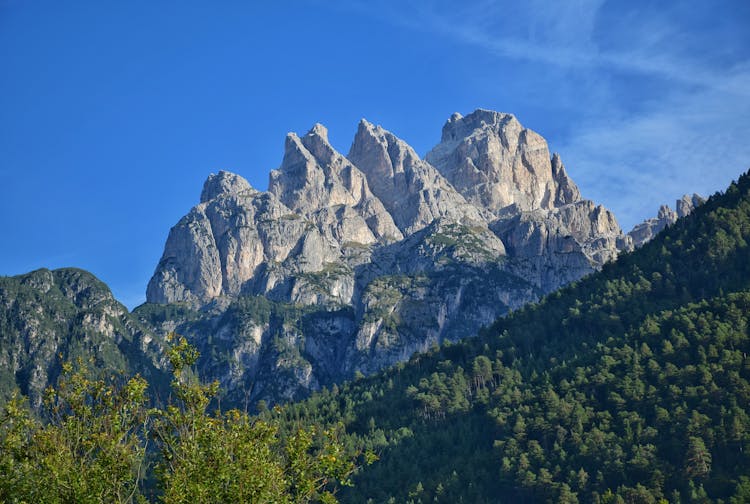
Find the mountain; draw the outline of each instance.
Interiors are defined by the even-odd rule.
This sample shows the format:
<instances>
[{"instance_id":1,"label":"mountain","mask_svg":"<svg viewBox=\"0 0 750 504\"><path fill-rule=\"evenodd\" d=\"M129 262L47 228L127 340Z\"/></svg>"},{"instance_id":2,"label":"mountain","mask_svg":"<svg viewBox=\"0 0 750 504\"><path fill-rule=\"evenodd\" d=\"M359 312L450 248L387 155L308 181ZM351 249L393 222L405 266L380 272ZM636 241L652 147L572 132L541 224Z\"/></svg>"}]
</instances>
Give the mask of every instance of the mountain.
<instances>
[{"instance_id":1,"label":"mountain","mask_svg":"<svg viewBox=\"0 0 750 504\"><path fill-rule=\"evenodd\" d=\"M279 419L288 429L299 424L321 428L344 423L349 450L373 449L381 460L361 470L350 489L341 494L341 502L567 502L746 502L750 501L750 188L750 171L721 194L717 194L633 252L625 254L599 271L495 322L477 337L432 349L371 376L322 390L308 399L262 415Z\"/></svg>"},{"instance_id":2,"label":"mountain","mask_svg":"<svg viewBox=\"0 0 750 504\"><path fill-rule=\"evenodd\" d=\"M259 417L280 426L282 440L305 424L320 433L346 428L344 457L375 450L381 461L358 472L354 487L341 494L343 502L747 502L750 498L750 315L750 172L708 202L694 196L677 201L677 212L662 211L667 226L645 243L623 235L610 211L582 198L557 155L550 156L545 141L506 114L480 110L464 118L454 114L445 126L441 143L423 159L392 133L362 120L348 157L335 152L320 124L303 137L288 134L282 166L270 174L269 192L257 191L240 176L225 171L208 177L198 203L170 232L163 256L148 287L149 302L128 313L102 282L83 270L65 269L0 278L0 403L18 388L38 410L45 388L56 381L64 361L88 359L99 374L144 374L158 391L166 379L163 334L176 330L189 336L201 353L197 371L204 378L218 380L224 392L219 404L253 409L259 399L276 402L312 397L271 410L258 405Z\"/></svg>"},{"instance_id":3,"label":"mountain","mask_svg":"<svg viewBox=\"0 0 750 504\"><path fill-rule=\"evenodd\" d=\"M583 198L557 155L551 155L543 137L521 126L514 116L481 109L463 117L455 113L444 126L441 142L423 158L396 135L363 119L346 157L329 144L327 128L317 123L306 135L287 134L281 166L270 173L267 192L258 191L239 175L226 172L211 175L205 182L199 203L171 229L161 259L147 289L147 303L133 313L162 334L173 329L188 336L204 355L199 364L205 376L219 380L229 395L224 400L252 404L259 399L275 402L303 397L310 391L353 376L355 372L371 373L439 343L471 336L495 319L599 268L633 246L609 210Z\"/></svg>"},{"instance_id":4,"label":"mountain","mask_svg":"<svg viewBox=\"0 0 750 504\"><path fill-rule=\"evenodd\" d=\"M605 208L581 197L579 189L569 177L558 153L551 156L546 142L540 135L523 127L513 115L480 109L465 117L455 113L443 127L441 142L425 156L467 199L489 214L490 226L506 245L511 256L523 259L523 267L516 272L524 278L530 279L546 293L595 270L616 257L619 251L633 249L630 239L623 234L613 214Z\"/></svg>"},{"instance_id":5,"label":"mountain","mask_svg":"<svg viewBox=\"0 0 750 504\"><path fill-rule=\"evenodd\" d=\"M52 271L45 269L14 277L0 277L0 393L0 403L4 403L16 389L28 397L32 407L38 408L42 402L44 390L55 383L60 373L63 362L74 362L79 358L93 361L93 367L109 372L118 371L128 375L138 372L156 384L168 383L162 375L163 344L160 338L130 315L125 307L116 301L106 285L89 273L78 269L67 268Z\"/></svg>"},{"instance_id":6,"label":"mountain","mask_svg":"<svg viewBox=\"0 0 750 504\"><path fill-rule=\"evenodd\" d=\"M685 195L680 199L676 201L676 211L671 209L668 205L661 205L656 217L648 219L641 223L636 225L627 235L632 239L634 247L639 247L648 241L665 228L675 223L678 218L684 217L691 213L694 209L704 203L705 199L696 193L691 196Z\"/></svg>"}]
</instances>

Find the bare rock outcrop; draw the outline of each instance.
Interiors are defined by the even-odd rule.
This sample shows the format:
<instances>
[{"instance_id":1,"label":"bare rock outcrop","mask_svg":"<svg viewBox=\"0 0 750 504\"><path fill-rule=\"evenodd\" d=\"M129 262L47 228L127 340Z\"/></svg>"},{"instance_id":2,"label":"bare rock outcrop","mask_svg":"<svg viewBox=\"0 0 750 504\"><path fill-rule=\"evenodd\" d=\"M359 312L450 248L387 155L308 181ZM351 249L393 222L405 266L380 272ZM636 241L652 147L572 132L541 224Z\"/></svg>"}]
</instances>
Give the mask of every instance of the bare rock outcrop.
<instances>
[{"instance_id":1,"label":"bare rock outcrop","mask_svg":"<svg viewBox=\"0 0 750 504\"><path fill-rule=\"evenodd\" d=\"M631 238L635 247L639 247L648 242L661 231L676 222L678 218L684 217L690 214L694 209L702 204L706 200L698 194L686 195L675 201L676 212L667 205L661 205L656 217L647 219L641 223L637 224L628 234Z\"/></svg>"},{"instance_id":2,"label":"bare rock outcrop","mask_svg":"<svg viewBox=\"0 0 750 504\"><path fill-rule=\"evenodd\" d=\"M381 127L362 120L346 158L330 144L326 128L317 123L306 135L287 134L281 166L270 174L268 192L255 191L241 176L224 171L208 177L199 202L169 233L163 256L147 289L148 313L158 313L157 304L180 303L194 311L163 328L189 334L204 355L221 354L221 359L202 358L204 374L230 390L230 402L296 399L319 387L351 377L355 371L371 372L404 359L430 345L470 336L500 316L597 269L632 246L632 238L623 234L614 216L606 208L582 197L557 154L551 155L545 140L510 115L479 109L465 117L455 113L444 126L441 142L422 159L407 143ZM685 198L677 210L687 212L695 201Z\"/></svg>"},{"instance_id":3,"label":"bare rock outcrop","mask_svg":"<svg viewBox=\"0 0 750 504\"><path fill-rule=\"evenodd\" d=\"M360 243L391 242L403 238L402 234L381 202L370 191L366 176L345 157L336 151L328 142L327 131L322 125L316 124L302 139L293 133L287 135L284 158L280 168L271 172L268 190L291 209L306 217L316 220L319 227L336 227L337 223L331 219L331 209L345 207L354 211L344 212L350 221L347 226L338 228L341 241L355 241Z\"/></svg>"},{"instance_id":4,"label":"bare rock outcrop","mask_svg":"<svg viewBox=\"0 0 750 504\"><path fill-rule=\"evenodd\" d=\"M363 119L360 123L356 136L347 157L364 172L372 191L383 203L404 235L408 235L426 227L436 219L448 219L470 225L484 224L484 220L477 208L467 203L463 196L432 166L420 158L408 144L380 126L376 126Z\"/></svg>"},{"instance_id":5,"label":"bare rock outcrop","mask_svg":"<svg viewBox=\"0 0 750 504\"><path fill-rule=\"evenodd\" d=\"M620 251L632 249L629 237L624 236L614 216L605 208L581 197L580 190L568 175L559 155L550 156L546 141L533 131L523 128L514 116L480 109L465 117L455 113L445 124L440 143L427 154L426 159L438 168L463 195L486 215L490 214L490 226L505 244L509 255L524 266L519 273L547 292L599 268L606 262L615 258ZM570 254L583 255L574 259Z\"/></svg>"},{"instance_id":6,"label":"bare rock outcrop","mask_svg":"<svg viewBox=\"0 0 750 504\"><path fill-rule=\"evenodd\" d=\"M495 221L491 227L506 245L509 256L514 258L514 272L532 283L543 291L548 292L577 279L602 267L604 263L615 259L619 250L631 248L628 238L624 236L613 214L607 209L588 200L581 200L574 203L561 206L548 211L539 209L534 211L518 213L512 217Z\"/></svg>"},{"instance_id":7,"label":"bare rock outcrop","mask_svg":"<svg viewBox=\"0 0 750 504\"><path fill-rule=\"evenodd\" d=\"M439 170L468 201L499 216L517 212L552 208L562 200L568 203L580 197L574 184L569 179L558 158L553 174L552 160L546 141L539 134L523 127L513 115L479 109L465 117L457 113L453 114L443 127L441 142L426 155L425 159Z\"/></svg>"}]
</instances>

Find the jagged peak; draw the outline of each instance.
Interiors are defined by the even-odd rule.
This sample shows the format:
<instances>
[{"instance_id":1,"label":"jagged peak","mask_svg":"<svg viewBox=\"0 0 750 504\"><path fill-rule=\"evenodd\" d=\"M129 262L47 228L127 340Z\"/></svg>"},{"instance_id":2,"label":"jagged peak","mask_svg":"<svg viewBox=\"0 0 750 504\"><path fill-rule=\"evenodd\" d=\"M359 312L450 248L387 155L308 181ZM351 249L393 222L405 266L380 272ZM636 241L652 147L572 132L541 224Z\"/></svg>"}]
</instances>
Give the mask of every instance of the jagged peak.
<instances>
[{"instance_id":1,"label":"jagged peak","mask_svg":"<svg viewBox=\"0 0 750 504\"><path fill-rule=\"evenodd\" d=\"M673 222L676 218L676 214L668 205L664 204L659 207L657 215L657 219L669 219Z\"/></svg>"},{"instance_id":2,"label":"jagged peak","mask_svg":"<svg viewBox=\"0 0 750 504\"><path fill-rule=\"evenodd\" d=\"M271 180L280 173L298 172L301 166L305 166L315 163L313 154L309 151L308 147L298 135L294 132L290 132L286 134L284 149L284 154L281 165L278 170L271 171Z\"/></svg>"},{"instance_id":3,"label":"jagged peak","mask_svg":"<svg viewBox=\"0 0 750 504\"><path fill-rule=\"evenodd\" d=\"M342 166L350 164L342 154L335 150L328 141L328 130L321 123L316 123L302 138L292 131L286 135L284 156L280 167L270 173L269 189L273 192L275 186L282 174L288 177L290 176L297 181L296 185L303 184L305 180L315 177L314 173L321 172L325 178L329 178L335 172L340 171Z\"/></svg>"},{"instance_id":4,"label":"jagged peak","mask_svg":"<svg viewBox=\"0 0 750 504\"><path fill-rule=\"evenodd\" d=\"M294 132L288 132L285 138L284 151L285 149L285 157L289 152L298 151L302 151L306 150L303 145L299 136Z\"/></svg>"},{"instance_id":5,"label":"jagged peak","mask_svg":"<svg viewBox=\"0 0 750 504\"><path fill-rule=\"evenodd\" d=\"M327 143L328 143L328 130L325 126L320 123L315 123L311 129L308 132L306 136L310 136L310 137L314 136L319 137Z\"/></svg>"},{"instance_id":6,"label":"jagged peak","mask_svg":"<svg viewBox=\"0 0 750 504\"><path fill-rule=\"evenodd\" d=\"M374 129L375 127L374 123L372 123L365 118L361 118L358 124L358 128L369 128Z\"/></svg>"},{"instance_id":7,"label":"jagged peak","mask_svg":"<svg viewBox=\"0 0 750 504\"><path fill-rule=\"evenodd\" d=\"M705 202L705 198L700 195L696 193L693 193L692 196L687 194L683 195L681 199L676 200L676 212L679 217L683 217L689 214L696 208Z\"/></svg>"},{"instance_id":8,"label":"jagged peak","mask_svg":"<svg viewBox=\"0 0 750 504\"><path fill-rule=\"evenodd\" d=\"M390 131L385 129L380 125L376 125L363 118L359 123L358 129L348 155L347 158L357 157L357 153L378 144L385 150L387 155L392 158L395 153L401 158L410 157L414 160L421 159L410 145Z\"/></svg>"},{"instance_id":9,"label":"jagged peak","mask_svg":"<svg viewBox=\"0 0 750 504\"><path fill-rule=\"evenodd\" d=\"M446 142L455 141L468 136L478 129L490 129L498 131L507 125L515 125L519 130L523 128L513 114L479 108L466 116L463 116L459 113L453 113L443 126L441 142Z\"/></svg>"},{"instance_id":10,"label":"jagged peak","mask_svg":"<svg viewBox=\"0 0 750 504\"><path fill-rule=\"evenodd\" d=\"M205 181L199 202L204 203L213 199L221 195L230 194L238 194L245 191L255 191L248 181L240 175L227 171L222 170L217 174L211 173Z\"/></svg>"},{"instance_id":11,"label":"jagged peak","mask_svg":"<svg viewBox=\"0 0 750 504\"><path fill-rule=\"evenodd\" d=\"M354 143L356 143L359 138L376 137L380 134L385 131L380 125L376 125L370 122L365 118L361 118L359 122L357 131L355 135Z\"/></svg>"},{"instance_id":12,"label":"jagged peak","mask_svg":"<svg viewBox=\"0 0 750 504\"><path fill-rule=\"evenodd\" d=\"M330 164L335 157L344 157L335 150L328 140L328 129L320 123L316 123L300 141L304 146L321 165Z\"/></svg>"},{"instance_id":13,"label":"jagged peak","mask_svg":"<svg viewBox=\"0 0 750 504\"><path fill-rule=\"evenodd\" d=\"M551 162L552 176L556 186L556 190L554 206L559 206L572 203L581 200L580 190L573 180L569 177L559 154L555 152L552 156Z\"/></svg>"},{"instance_id":14,"label":"jagged peak","mask_svg":"<svg viewBox=\"0 0 750 504\"><path fill-rule=\"evenodd\" d=\"M692 196L687 194L676 200L676 210L672 210L668 205L664 204L660 206L656 217L649 218L638 224L637 223L628 234L632 239L635 247L639 247L649 241L658 233L667 226L674 224L678 219L688 215L706 200L695 192Z\"/></svg>"}]
</instances>

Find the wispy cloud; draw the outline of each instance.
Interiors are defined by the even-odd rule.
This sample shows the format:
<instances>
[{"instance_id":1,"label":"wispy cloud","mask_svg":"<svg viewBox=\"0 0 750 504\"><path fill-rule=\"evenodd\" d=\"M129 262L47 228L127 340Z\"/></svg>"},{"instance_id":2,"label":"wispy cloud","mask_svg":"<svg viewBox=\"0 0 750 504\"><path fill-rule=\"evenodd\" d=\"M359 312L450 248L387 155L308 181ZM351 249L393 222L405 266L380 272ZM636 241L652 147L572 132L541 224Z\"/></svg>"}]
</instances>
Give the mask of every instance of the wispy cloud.
<instances>
[{"instance_id":1,"label":"wispy cloud","mask_svg":"<svg viewBox=\"0 0 750 504\"><path fill-rule=\"evenodd\" d=\"M570 172L587 196L605 203L614 210L622 226L628 228L646 217L655 214L659 204L671 203L683 194L697 192L706 196L725 187L750 165L750 102L738 100L727 100L725 94L716 90L705 90L698 93L683 93L661 103L644 114L615 118L602 117L574 131L560 150L566 154L565 159L571 167Z\"/></svg>"},{"instance_id":2,"label":"wispy cloud","mask_svg":"<svg viewBox=\"0 0 750 504\"><path fill-rule=\"evenodd\" d=\"M612 70L645 74L662 78L678 83L708 87L744 97L750 97L750 69L747 62L721 72L703 62L688 59L670 50L669 40L679 36L666 19L651 23L633 22L627 24L628 41L621 50L602 49L596 42L594 34L599 11L605 6L603 0L583 0L575 2L550 3L537 1L528 1L510 12L501 2L467 2L460 9L440 2L406 2L395 7L386 2L379 3L379 12L392 22L418 30L436 33L476 47L499 57L550 65L568 70L589 71Z\"/></svg>"}]
</instances>

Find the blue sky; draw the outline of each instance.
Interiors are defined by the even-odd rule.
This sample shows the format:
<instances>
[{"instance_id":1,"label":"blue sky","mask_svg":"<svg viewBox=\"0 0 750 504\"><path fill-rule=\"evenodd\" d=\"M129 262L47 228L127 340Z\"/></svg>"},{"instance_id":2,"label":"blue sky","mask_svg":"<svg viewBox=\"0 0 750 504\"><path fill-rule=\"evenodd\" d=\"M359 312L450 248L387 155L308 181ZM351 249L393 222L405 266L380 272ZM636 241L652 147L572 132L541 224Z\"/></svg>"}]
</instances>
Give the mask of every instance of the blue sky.
<instances>
[{"instance_id":1,"label":"blue sky","mask_svg":"<svg viewBox=\"0 0 750 504\"><path fill-rule=\"evenodd\" d=\"M424 154L439 140L442 123L456 110L465 114L479 107L514 113L524 125L542 134L561 157L585 196L612 209L625 230L686 192L712 193L725 187L750 165L750 1L734 1L468 1L349 1L345 0L269 2L219 1L68 1L0 0L0 254L0 275L14 275L42 267L77 266L91 271L109 284L117 297L131 308L143 301L146 284L158 261L170 227L197 202L206 175L224 168L244 175L256 188L266 189L268 172L280 164L287 131L306 132L316 121L327 125L333 145L346 154L360 118L384 125Z\"/></svg>"}]
</instances>

